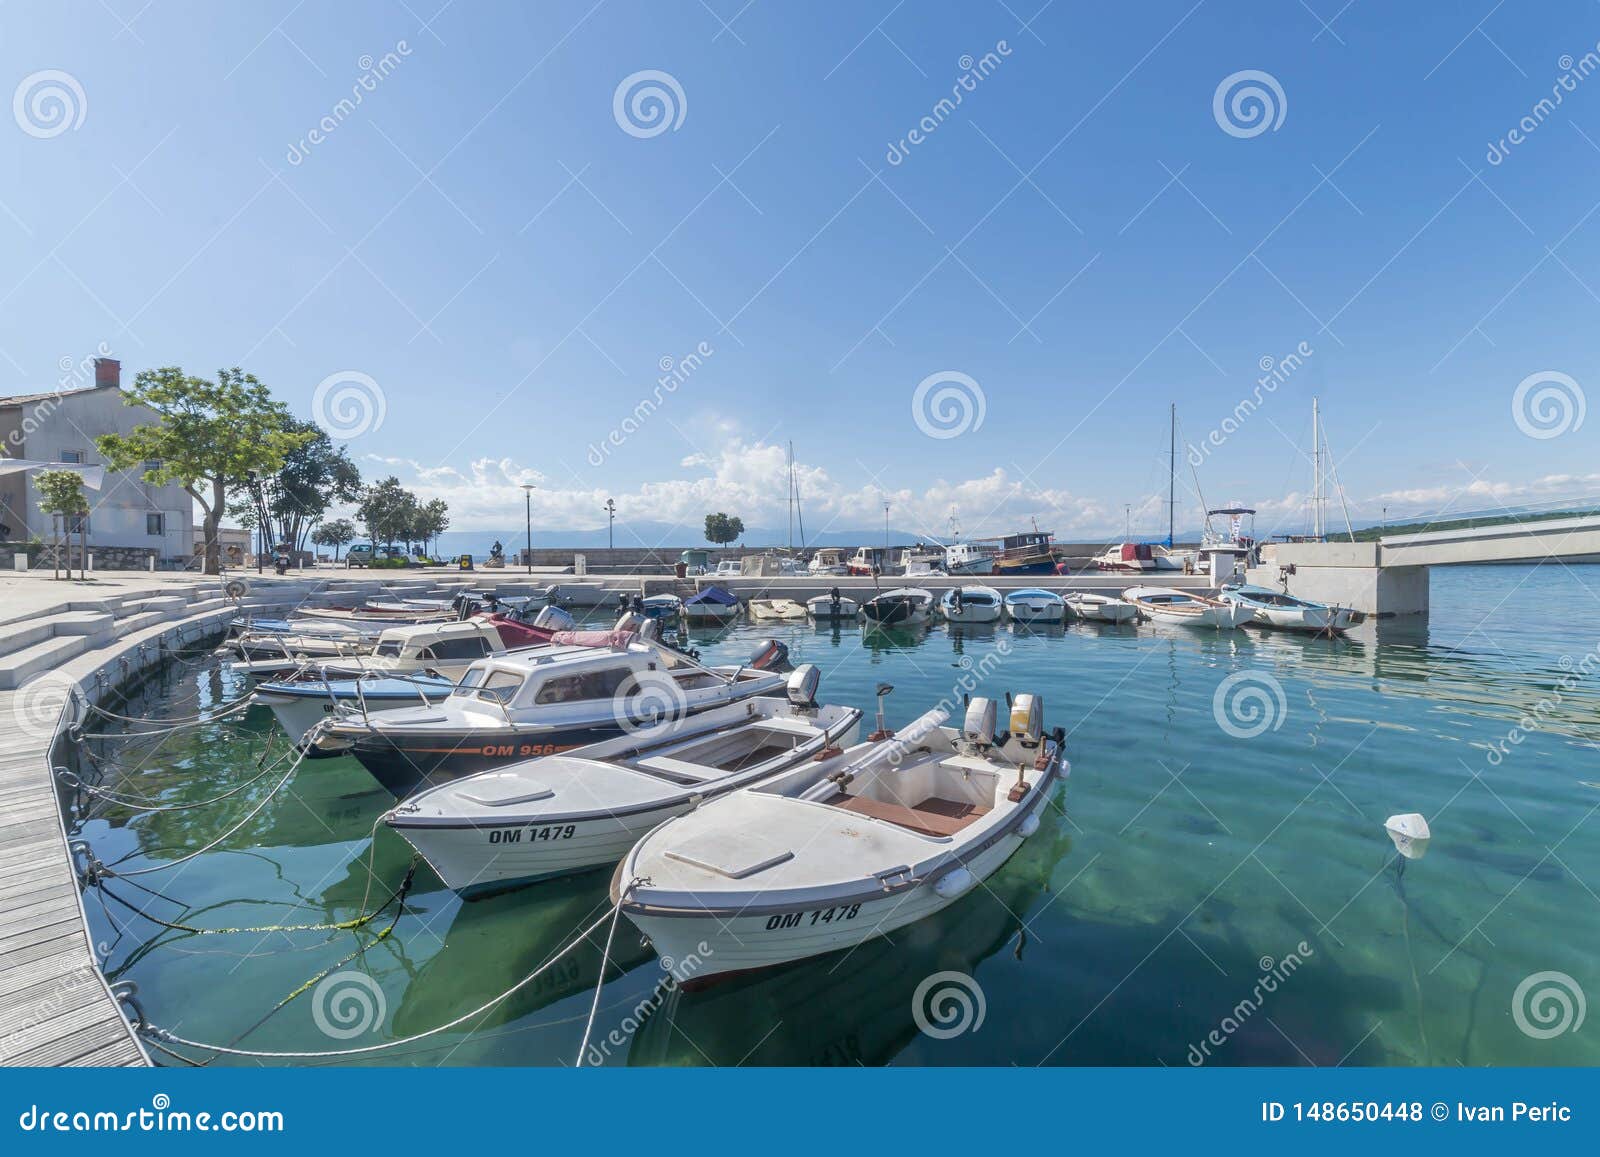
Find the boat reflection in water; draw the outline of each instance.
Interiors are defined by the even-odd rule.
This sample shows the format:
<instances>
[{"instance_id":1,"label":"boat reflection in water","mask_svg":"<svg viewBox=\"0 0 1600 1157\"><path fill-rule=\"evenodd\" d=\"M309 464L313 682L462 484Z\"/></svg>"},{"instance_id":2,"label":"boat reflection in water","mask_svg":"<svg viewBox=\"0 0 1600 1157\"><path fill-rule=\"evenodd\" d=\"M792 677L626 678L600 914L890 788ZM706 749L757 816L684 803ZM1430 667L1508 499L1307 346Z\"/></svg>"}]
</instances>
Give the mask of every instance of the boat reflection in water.
<instances>
[{"instance_id":1,"label":"boat reflection in water","mask_svg":"<svg viewBox=\"0 0 1600 1157\"><path fill-rule=\"evenodd\" d=\"M1018 963L1025 952L1039 948L1021 925L1048 894L1052 872L1067 859L1071 843L1059 795L1041 814L1041 827L987 883L935 915L854 948L720 982L702 991L687 992L663 981L628 1053L629 1065L879 1065L891 1062L919 1036L918 1016L938 1027L939 1010L913 1008L920 984L939 972L961 973L987 986L1013 984L1003 970Z\"/></svg>"}]
</instances>

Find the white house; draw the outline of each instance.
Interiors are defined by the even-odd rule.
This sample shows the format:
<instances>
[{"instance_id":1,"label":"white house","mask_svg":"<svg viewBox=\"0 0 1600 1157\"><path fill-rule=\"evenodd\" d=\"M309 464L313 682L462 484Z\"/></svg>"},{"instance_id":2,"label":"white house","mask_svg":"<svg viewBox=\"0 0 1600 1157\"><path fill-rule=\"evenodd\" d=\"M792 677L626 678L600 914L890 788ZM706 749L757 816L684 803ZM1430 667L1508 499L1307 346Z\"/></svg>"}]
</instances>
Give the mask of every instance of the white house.
<instances>
[{"instance_id":1,"label":"white house","mask_svg":"<svg viewBox=\"0 0 1600 1157\"><path fill-rule=\"evenodd\" d=\"M95 442L97 435L127 432L134 427L160 420L149 408L127 403L120 387L120 362L100 356L93 361L93 386L0 398L0 443L10 458L88 465L105 464ZM157 464L151 463L127 471L107 471L100 491L85 490L91 509L86 522L88 548L133 548L153 552L157 559L189 561L193 553L193 501L180 484L154 485L143 480L143 474ZM34 537L49 542L53 532L52 517L39 509L39 493L31 472L0 473L0 541L24 542Z\"/></svg>"}]
</instances>

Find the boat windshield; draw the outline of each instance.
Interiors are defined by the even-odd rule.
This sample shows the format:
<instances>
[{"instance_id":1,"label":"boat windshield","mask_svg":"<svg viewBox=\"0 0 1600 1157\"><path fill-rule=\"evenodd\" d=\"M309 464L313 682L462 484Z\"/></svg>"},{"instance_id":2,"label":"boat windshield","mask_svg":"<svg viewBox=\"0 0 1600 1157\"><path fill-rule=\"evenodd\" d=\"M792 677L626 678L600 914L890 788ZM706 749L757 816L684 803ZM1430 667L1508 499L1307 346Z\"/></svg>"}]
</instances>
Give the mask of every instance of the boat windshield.
<instances>
[{"instance_id":1,"label":"boat windshield","mask_svg":"<svg viewBox=\"0 0 1600 1157\"><path fill-rule=\"evenodd\" d=\"M374 653L375 657L400 657L402 650L402 643L396 640L380 642L375 649Z\"/></svg>"}]
</instances>

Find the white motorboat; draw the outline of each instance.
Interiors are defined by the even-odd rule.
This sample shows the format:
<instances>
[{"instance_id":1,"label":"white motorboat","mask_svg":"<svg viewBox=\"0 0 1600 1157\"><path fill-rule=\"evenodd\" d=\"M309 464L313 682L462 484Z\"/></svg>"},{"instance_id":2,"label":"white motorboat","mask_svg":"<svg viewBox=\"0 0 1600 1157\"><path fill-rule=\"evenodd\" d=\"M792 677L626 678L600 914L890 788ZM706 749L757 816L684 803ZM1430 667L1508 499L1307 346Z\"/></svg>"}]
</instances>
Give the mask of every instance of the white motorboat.
<instances>
[{"instance_id":1,"label":"white motorboat","mask_svg":"<svg viewBox=\"0 0 1600 1157\"><path fill-rule=\"evenodd\" d=\"M847 551L837 548L824 548L816 550L808 566L808 573L812 576L840 576L848 574Z\"/></svg>"},{"instance_id":2,"label":"white motorboat","mask_svg":"<svg viewBox=\"0 0 1600 1157\"><path fill-rule=\"evenodd\" d=\"M388 602L357 607L302 607L296 613L298 617L331 622L352 624L373 623L396 625L448 620L459 616L458 611L450 605L434 606L414 606Z\"/></svg>"},{"instance_id":3,"label":"white motorboat","mask_svg":"<svg viewBox=\"0 0 1600 1157\"><path fill-rule=\"evenodd\" d=\"M1356 621L1353 609L1328 605L1296 597L1280 591L1258 586L1240 585L1225 588L1218 593L1222 601L1252 608L1254 624L1286 630L1319 633L1341 633Z\"/></svg>"},{"instance_id":4,"label":"white motorboat","mask_svg":"<svg viewBox=\"0 0 1600 1157\"><path fill-rule=\"evenodd\" d=\"M1091 559L1091 563L1100 570L1136 573L1157 570L1153 546L1147 543L1125 542L1111 546Z\"/></svg>"},{"instance_id":5,"label":"white motorboat","mask_svg":"<svg viewBox=\"0 0 1600 1157\"><path fill-rule=\"evenodd\" d=\"M1140 612L1135 605L1125 600L1090 592L1076 592L1065 596L1064 602L1068 610L1075 616L1084 620L1111 623L1123 623L1136 621Z\"/></svg>"},{"instance_id":6,"label":"white motorboat","mask_svg":"<svg viewBox=\"0 0 1600 1157\"><path fill-rule=\"evenodd\" d=\"M748 610L752 621L804 621L807 617L807 610L806 606L794 600L785 598L751 599L748 603Z\"/></svg>"},{"instance_id":7,"label":"white motorboat","mask_svg":"<svg viewBox=\"0 0 1600 1157\"><path fill-rule=\"evenodd\" d=\"M1167 624L1222 629L1238 628L1253 617L1253 609L1195 593L1166 587L1143 586L1131 588L1123 592L1123 598L1134 605L1142 615L1154 621Z\"/></svg>"},{"instance_id":8,"label":"white motorboat","mask_svg":"<svg viewBox=\"0 0 1600 1157\"><path fill-rule=\"evenodd\" d=\"M986 881L1035 832L1055 786L1068 772L1061 729L1046 737L1036 696L1017 696L1004 742L997 740L993 700L972 699L961 728L943 726L946 712L931 710L896 736L858 745L833 758L810 762L667 821L646 835L620 863L612 883L613 898L688 989L714 979L848 948L936 913Z\"/></svg>"},{"instance_id":9,"label":"white motorboat","mask_svg":"<svg viewBox=\"0 0 1600 1157\"><path fill-rule=\"evenodd\" d=\"M393 795L402 798L419 788L542 755L557 754L626 732L641 732L669 720L782 689L787 649L776 641L766 640L748 662L735 667L706 667L684 654L619 631L573 632L569 645L555 645L475 662L443 703L371 713L345 709L326 722L314 741L321 750L353 754Z\"/></svg>"},{"instance_id":10,"label":"white motorboat","mask_svg":"<svg viewBox=\"0 0 1600 1157\"><path fill-rule=\"evenodd\" d=\"M878 547L861 546L847 561L847 574L863 576L883 575L893 573L894 567L888 550Z\"/></svg>"},{"instance_id":11,"label":"white motorboat","mask_svg":"<svg viewBox=\"0 0 1600 1157\"><path fill-rule=\"evenodd\" d=\"M723 559L718 562L716 567L711 577L734 578L740 577L744 573L741 559Z\"/></svg>"},{"instance_id":12,"label":"white motorboat","mask_svg":"<svg viewBox=\"0 0 1600 1157\"><path fill-rule=\"evenodd\" d=\"M853 621L859 616L861 608L855 600L843 595L838 588L834 586L828 594L815 596L806 601L806 613L809 618L817 622L838 621Z\"/></svg>"},{"instance_id":13,"label":"white motorboat","mask_svg":"<svg viewBox=\"0 0 1600 1157\"><path fill-rule=\"evenodd\" d=\"M460 891L556 876L616 864L642 836L663 821L777 774L828 756L857 741L861 712L856 708L816 705L817 667L807 664L789 675L785 698L763 697L713 709L660 728L646 736L625 735L571 751L478 774L416 794L383 818L431 864L448 886Z\"/></svg>"},{"instance_id":14,"label":"white motorboat","mask_svg":"<svg viewBox=\"0 0 1600 1157\"><path fill-rule=\"evenodd\" d=\"M910 625L926 623L930 615L934 600L930 592L922 588L907 587L887 590L864 602L862 612L869 621L881 625Z\"/></svg>"},{"instance_id":15,"label":"white motorboat","mask_svg":"<svg viewBox=\"0 0 1600 1157\"><path fill-rule=\"evenodd\" d=\"M1066 612L1065 600L1059 594L1039 588L1024 588L1008 591L1005 596L1006 611L1014 622L1029 624L1051 624L1063 622Z\"/></svg>"},{"instance_id":16,"label":"white motorboat","mask_svg":"<svg viewBox=\"0 0 1600 1157\"><path fill-rule=\"evenodd\" d=\"M232 663L232 670L253 676L276 676L312 669L347 677L367 673L389 676L432 671L458 679L472 661L507 651L504 638L494 623L479 618L465 621L433 623L388 628L380 634L370 653L313 657L298 653ZM545 640L530 628L522 628L529 637L525 645L535 645Z\"/></svg>"},{"instance_id":17,"label":"white motorboat","mask_svg":"<svg viewBox=\"0 0 1600 1157\"><path fill-rule=\"evenodd\" d=\"M980 585L954 587L944 592L937 605L942 616L953 625L995 623L1004 617L1006 604L999 591L991 587Z\"/></svg>"},{"instance_id":18,"label":"white motorboat","mask_svg":"<svg viewBox=\"0 0 1600 1157\"><path fill-rule=\"evenodd\" d=\"M741 606L738 597L721 587L713 585L705 588L683 600L682 611L684 620L691 625L718 625L730 622L740 616Z\"/></svg>"},{"instance_id":19,"label":"white motorboat","mask_svg":"<svg viewBox=\"0 0 1600 1157\"><path fill-rule=\"evenodd\" d=\"M988 575L994 573L996 552L981 548L972 543L958 541L944 548L943 570L950 575Z\"/></svg>"}]
</instances>

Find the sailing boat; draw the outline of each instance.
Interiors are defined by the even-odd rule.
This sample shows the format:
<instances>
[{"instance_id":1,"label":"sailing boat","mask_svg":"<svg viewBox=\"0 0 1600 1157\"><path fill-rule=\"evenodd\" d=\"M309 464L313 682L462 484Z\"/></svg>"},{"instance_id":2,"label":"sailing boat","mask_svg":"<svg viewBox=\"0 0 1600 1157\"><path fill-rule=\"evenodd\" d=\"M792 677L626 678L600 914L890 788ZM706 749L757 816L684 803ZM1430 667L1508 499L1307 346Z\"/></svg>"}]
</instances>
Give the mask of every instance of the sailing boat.
<instances>
[{"instance_id":1,"label":"sailing boat","mask_svg":"<svg viewBox=\"0 0 1600 1157\"><path fill-rule=\"evenodd\" d=\"M1169 403L1169 524L1165 542L1157 544L1127 541L1108 546L1106 550L1091 559L1092 564L1102 570L1142 573L1156 571L1180 571L1193 569L1197 561L1196 551L1179 551L1174 548L1175 523L1176 435L1176 403Z\"/></svg>"}]
</instances>

